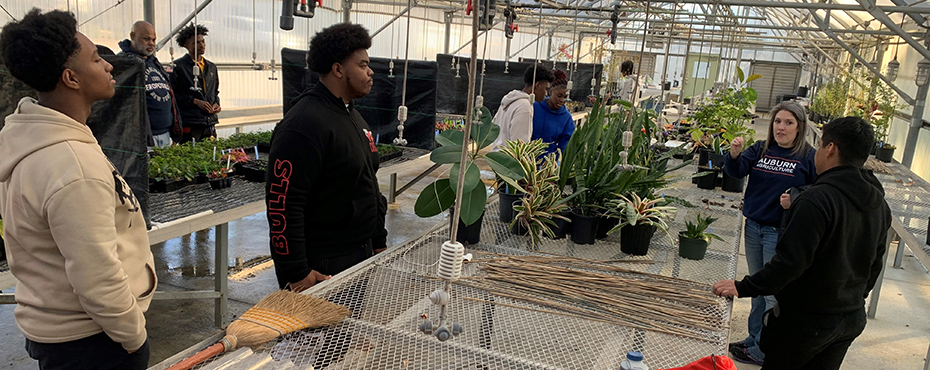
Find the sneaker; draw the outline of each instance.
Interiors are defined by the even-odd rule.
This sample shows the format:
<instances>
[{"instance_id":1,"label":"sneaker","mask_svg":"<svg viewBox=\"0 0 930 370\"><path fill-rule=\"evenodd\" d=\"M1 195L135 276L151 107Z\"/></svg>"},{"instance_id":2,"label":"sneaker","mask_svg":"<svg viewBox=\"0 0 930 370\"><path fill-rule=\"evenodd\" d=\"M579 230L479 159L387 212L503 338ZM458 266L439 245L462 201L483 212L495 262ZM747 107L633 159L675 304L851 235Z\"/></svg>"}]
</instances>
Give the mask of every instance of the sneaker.
<instances>
[{"instance_id":1,"label":"sneaker","mask_svg":"<svg viewBox=\"0 0 930 370\"><path fill-rule=\"evenodd\" d=\"M763 361L755 358L750 354L746 348L730 348L729 351L732 359L738 362L756 365L763 366Z\"/></svg>"},{"instance_id":2,"label":"sneaker","mask_svg":"<svg viewBox=\"0 0 930 370\"><path fill-rule=\"evenodd\" d=\"M728 348L731 352L735 349L744 349L748 348L748 346L745 341L740 341L736 342L733 342L729 343Z\"/></svg>"}]
</instances>

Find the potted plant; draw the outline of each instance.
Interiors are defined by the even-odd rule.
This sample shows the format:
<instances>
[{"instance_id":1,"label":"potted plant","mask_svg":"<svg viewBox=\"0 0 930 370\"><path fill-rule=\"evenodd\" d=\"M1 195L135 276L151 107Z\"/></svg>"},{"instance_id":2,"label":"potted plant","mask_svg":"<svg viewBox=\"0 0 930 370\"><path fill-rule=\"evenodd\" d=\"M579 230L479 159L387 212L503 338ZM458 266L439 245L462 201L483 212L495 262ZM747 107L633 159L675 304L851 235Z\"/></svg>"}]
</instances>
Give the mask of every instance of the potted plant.
<instances>
[{"instance_id":1,"label":"potted plant","mask_svg":"<svg viewBox=\"0 0 930 370\"><path fill-rule=\"evenodd\" d=\"M379 155L380 162L383 163L387 161L402 156L403 152L401 148L395 145L391 144L380 144L376 144Z\"/></svg>"},{"instance_id":2,"label":"potted plant","mask_svg":"<svg viewBox=\"0 0 930 370\"><path fill-rule=\"evenodd\" d=\"M717 235L710 233L709 226L718 219L707 216L708 217L704 217L698 213L695 224L688 220L686 223L686 230L679 231L679 255L684 258L695 260L700 260L704 258L708 246L711 239L716 239L722 241L724 240Z\"/></svg>"},{"instance_id":3,"label":"potted plant","mask_svg":"<svg viewBox=\"0 0 930 370\"><path fill-rule=\"evenodd\" d=\"M492 116L487 108L481 106L476 122L471 126L468 142L463 131L446 130L435 137L443 145L431 152L430 159L437 164L452 164L449 178L438 180L426 187L419 195L415 204L414 211L419 217L432 217L452 207L456 197L456 188L459 178L463 145L467 145L465 173L463 179L461 211L459 215L452 215L453 219L461 219L463 227L475 224L482 218L487 200L487 191L481 179L475 160L481 158L485 160L498 177L515 183L526 175L518 162L506 154L499 152L490 152L486 154L479 154L480 150L492 144L499 137L500 128L492 122ZM481 223L475 226L480 228Z\"/></svg>"},{"instance_id":4,"label":"potted plant","mask_svg":"<svg viewBox=\"0 0 930 370\"><path fill-rule=\"evenodd\" d=\"M657 229L664 231L668 236L668 226L665 220L673 215L677 208L666 205L668 201L662 198L654 199L644 199L632 192L629 198L621 194L609 204L610 211L620 218L621 222L609 232L613 233L620 230L621 246L621 251L628 254L637 255L646 255L652 238Z\"/></svg>"},{"instance_id":5,"label":"potted plant","mask_svg":"<svg viewBox=\"0 0 930 370\"><path fill-rule=\"evenodd\" d=\"M553 238L564 237L568 220L566 212L568 208L566 204L572 197L563 197L562 192L558 185L559 163L559 153L550 153L537 162L532 150L519 150L518 146L526 146L531 149L537 146L544 150L546 144L540 140L536 140L529 143L517 142L508 142L508 147L517 152L523 152L527 154L520 160L521 164L531 164L524 181L527 185L511 184L527 194L520 202L514 205L515 215L514 219L511 223L511 231L516 233L525 232L531 236L531 242L533 246L541 240L542 236Z\"/></svg>"},{"instance_id":6,"label":"potted plant","mask_svg":"<svg viewBox=\"0 0 930 370\"><path fill-rule=\"evenodd\" d=\"M228 177L228 171L222 168L218 169L214 169L207 173L208 181L210 185L211 189L217 190L227 188L231 186L231 178Z\"/></svg>"},{"instance_id":7,"label":"potted plant","mask_svg":"<svg viewBox=\"0 0 930 370\"><path fill-rule=\"evenodd\" d=\"M875 139L876 143L873 148L876 159L886 162L891 162L896 147L887 142L890 126L897 109L904 107L897 104L897 94L881 80L875 79L862 73L856 81L855 87L860 87L851 98L855 103L850 110L850 115L861 117L874 126Z\"/></svg>"},{"instance_id":8,"label":"potted plant","mask_svg":"<svg viewBox=\"0 0 930 370\"><path fill-rule=\"evenodd\" d=\"M548 146L541 140L535 140L528 143L520 141L509 141L501 148L501 152L512 158L515 162L519 164L524 173L528 175L523 178L509 182L506 179L498 188L500 221L506 223L511 224L515 216L514 208L527 194L527 189L533 189L536 185L538 179L530 176L536 172L539 167L539 161Z\"/></svg>"}]
</instances>

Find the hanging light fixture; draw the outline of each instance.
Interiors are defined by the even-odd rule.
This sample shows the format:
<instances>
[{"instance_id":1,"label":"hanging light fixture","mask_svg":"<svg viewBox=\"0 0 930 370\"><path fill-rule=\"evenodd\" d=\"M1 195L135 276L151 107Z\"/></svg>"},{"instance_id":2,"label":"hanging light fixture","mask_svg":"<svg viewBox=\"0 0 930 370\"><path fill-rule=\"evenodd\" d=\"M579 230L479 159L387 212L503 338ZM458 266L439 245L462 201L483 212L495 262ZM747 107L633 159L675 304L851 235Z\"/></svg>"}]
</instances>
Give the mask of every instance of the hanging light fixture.
<instances>
[{"instance_id":1,"label":"hanging light fixture","mask_svg":"<svg viewBox=\"0 0 930 370\"><path fill-rule=\"evenodd\" d=\"M898 48L898 44L896 42L895 47L895 54L893 60L888 63L886 69L886 76L889 81L895 81L897 77L900 66L900 64L897 59ZM901 24L899 27L903 29L903 25L905 18L904 14L902 14Z\"/></svg>"},{"instance_id":2,"label":"hanging light fixture","mask_svg":"<svg viewBox=\"0 0 930 370\"><path fill-rule=\"evenodd\" d=\"M917 63L917 71L916 75L915 82L918 86L925 86L930 78L930 60L924 58Z\"/></svg>"}]
</instances>

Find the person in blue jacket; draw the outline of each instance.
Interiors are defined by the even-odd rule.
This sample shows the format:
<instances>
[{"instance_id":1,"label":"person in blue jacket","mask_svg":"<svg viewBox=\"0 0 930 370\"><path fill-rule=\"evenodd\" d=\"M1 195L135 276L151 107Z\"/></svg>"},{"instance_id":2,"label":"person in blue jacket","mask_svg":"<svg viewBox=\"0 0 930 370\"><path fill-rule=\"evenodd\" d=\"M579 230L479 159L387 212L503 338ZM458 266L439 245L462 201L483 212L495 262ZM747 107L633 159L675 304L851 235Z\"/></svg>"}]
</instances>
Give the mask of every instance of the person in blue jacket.
<instances>
[{"instance_id":1,"label":"person in blue jacket","mask_svg":"<svg viewBox=\"0 0 930 370\"><path fill-rule=\"evenodd\" d=\"M576 127L571 114L564 106L568 91L567 86L567 77L564 71L554 70L555 77L549 89L549 96L543 101L534 103L532 140L541 139L549 145L544 156L559 150L563 153L568 142Z\"/></svg>"},{"instance_id":2,"label":"person in blue jacket","mask_svg":"<svg viewBox=\"0 0 930 370\"><path fill-rule=\"evenodd\" d=\"M805 141L808 125L803 107L791 101L778 104L772 109L767 140L757 142L743 151L743 140L740 136L732 141L729 152L724 161L724 170L728 176L739 178L749 175L744 197L743 214L746 220L744 233L747 264L750 275L759 271L774 255L784 211L790 204L790 199L786 191L793 187L812 184L817 177L814 162L815 149ZM729 351L735 361L763 365L765 355L759 347L765 311L775 306L776 300L772 295L752 298L748 326L749 336L740 342L729 343Z\"/></svg>"}]
</instances>

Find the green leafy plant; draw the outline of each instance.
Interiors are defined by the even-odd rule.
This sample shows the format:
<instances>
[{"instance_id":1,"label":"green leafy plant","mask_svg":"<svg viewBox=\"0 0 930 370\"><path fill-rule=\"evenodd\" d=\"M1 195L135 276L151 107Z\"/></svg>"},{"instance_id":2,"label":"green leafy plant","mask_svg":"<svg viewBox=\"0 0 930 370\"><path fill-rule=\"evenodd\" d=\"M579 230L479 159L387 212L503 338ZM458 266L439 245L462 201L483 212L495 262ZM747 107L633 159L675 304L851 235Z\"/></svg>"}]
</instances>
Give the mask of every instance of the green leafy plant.
<instances>
[{"instance_id":1,"label":"green leafy plant","mask_svg":"<svg viewBox=\"0 0 930 370\"><path fill-rule=\"evenodd\" d=\"M644 199L635 193L628 197L618 194L616 199L609 201L609 212L615 217L619 218L621 222L608 232L612 234L622 227L628 225L632 226L643 225L652 225L663 231L667 235L668 225L665 220L672 217L677 210L676 207L665 205L667 201L661 198L657 199Z\"/></svg>"},{"instance_id":2,"label":"green leafy plant","mask_svg":"<svg viewBox=\"0 0 930 370\"><path fill-rule=\"evenodd\" d=\"M699 145L706 147L714 140L702 140L706 137L722 137L727 144L737 137L743 137L746 145L752 145L756 132L745 124L749 122L749 109L754 106L758 93L747 84L763 76L756 74L746 77L741 69L737 67L737 80L735 85L715 94L713 99L696 112L694 117L697 124L693 126L689 133L692 139Z\"/></svg>"},{"instance_id":3,"label":"green leafy plant","mask_svg":"<svg viewBox=\"0 0 930 370\"><path fill-rule=\"evenodd\" d=\"M520 141L508 141L506 146L500 151L510 156L519 163L527 175L521 180L504 179L512 188L524 194L521 202L513 207L517 213L511 223L511 227L517 225L529 231L533 246L540 241L542 236L555 237L550 226L555 226L554 218L568 221L567 217L557 214L567 209L567 203L571 198L562 196L562 192L558 185L560 153L552 153L540 158L548 145L540 139L527 143Z\"/></svg>"},{"instance_id":4,"label":"green leafy plant","mask_svg":"<svg viewBox=\"0 0 930 370\"><path fill-rule=\"evenodd\" d=\"M700 214L698 214L694 223L690 221L686 221L686 230L682 231L681 235L686 238L695 239L701 239L709 242L712 239L723 241L724 240L715 234L709 232L709 226L718 219L709 216L705 217Z\"/></svg>"},{"instance_id":5,"label":"green leafy plant","mask_svg":"<svg viewBox=\"0 0 930 370\"><path fill-rule=\"evenodd\" d=\"M464 145L468 145L466 169L463 180L463 190L460 218L465 225L471 225L482 215L487 201L487 192L481 179L478 168L474 161L479 158L483 158L497 175L509 183L521 180L526 174L518 162L503 152L490 152L486 154L479 154L480 150L492 144L499 136L500 128L493 123L490 111L482 106L478 112L478 119L471 127L467 143L464 131L446 130L435 137L442 146L430 153L430 160L437 164L452 164L449 179L439 179L426 187L419 195L414 207L415 213L421 217L432 217L450 208L455 200L455 193L461 165L461 152Z\"/></svg>"},{"instance_id":6,"label":"green leafy plant","mask_svg":"<svg viewBox=\"0 0 930 370\"><path fill-rule=\"evenodd\" d=\"M376 144L376 147L380 155L384 155L392 153L399 151L401 151L401 149L395 145L391 144Z\"/></svg>"},{"instance_id":7,"label":"green leafy plant","mask_svg":"<svg viewBox=\"0 0 930 370\"><path fill-rule=\"evenodd\" d=\"M848 83L842 78L836 78L821 85L817 90L811 105L811 110L823 116L835 118L844 116L848 97Z\"/></svg>"},{"instance_id":8,"label":"green leafy plant","mask_svg":"<svg viewBox=\"0 0 930 370\"><path fill-rule=\"evenodd\" d=\"M875 141L882 144L884 149L895 149L894 145L887 143L888 136L891 124L897 109L905 107L897 102L898 97L894 90L882 81L863 72L858 77L855 84L851 84L849 115L861 117L874 126Z\"/></svg>"}]
</instances>

